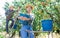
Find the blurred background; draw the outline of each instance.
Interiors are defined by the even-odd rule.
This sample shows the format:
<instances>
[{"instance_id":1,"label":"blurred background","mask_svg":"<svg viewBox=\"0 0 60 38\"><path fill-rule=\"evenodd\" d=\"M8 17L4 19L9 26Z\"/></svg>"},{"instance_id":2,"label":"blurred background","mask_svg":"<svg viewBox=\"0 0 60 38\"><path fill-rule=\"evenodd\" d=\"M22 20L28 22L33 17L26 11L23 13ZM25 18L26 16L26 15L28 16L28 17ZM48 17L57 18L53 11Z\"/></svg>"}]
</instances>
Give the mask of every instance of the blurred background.
<instances>
[{"instance_id":1,"label":"blurred background","mask_svg":"<svg viewBox=\"0 0 60 38\"><path fill-rule=\"evenodd\" d=\"M6 11L10 5L14 5L16 10L18 6L21 6L21 10L20 11L24 13L26 13L25 6L26 6L26 4L28 4L28 3L32 5L34 9L32 11L35 14L35 18L33 23L33 29L34 31L42 31L41 20L46 20L46 19L50 19L53 20L53 38L60 38L60 0L0 0L0 38L5 38L4 32L5 34L6 16L5 16L5 11ZM47 33L36 33L37 38L46 38L47 35ZM19 29L22 26L17 22L18 27L17 27ZM18 33L16 33L16 35L17 37L16 38L20 37L18 36ZM16 28L17 32L20 31L18 30ZM43 35L45 35L43 36ZM4 36L4 37L3 37Z\"/></svg>"}]
</instances>

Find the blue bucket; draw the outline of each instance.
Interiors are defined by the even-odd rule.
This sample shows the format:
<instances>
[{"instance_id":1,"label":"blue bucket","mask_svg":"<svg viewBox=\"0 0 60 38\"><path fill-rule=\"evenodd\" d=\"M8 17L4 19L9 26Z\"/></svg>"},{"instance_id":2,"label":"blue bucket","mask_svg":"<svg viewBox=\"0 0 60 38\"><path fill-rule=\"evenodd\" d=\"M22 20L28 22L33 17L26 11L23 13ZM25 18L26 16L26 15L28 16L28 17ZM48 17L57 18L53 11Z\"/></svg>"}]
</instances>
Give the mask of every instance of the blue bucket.
<instances>
[{"instance_id":1,"label":"blue bucket","mask_svg":"<svg viewBox=\"0 0 60 38\"><path fill-rule=\"evenodd\" d=\"M53 21L51 20L42 20L42 25L43 31L52 31L53 27Z\"/></svg>"}]
</instances>

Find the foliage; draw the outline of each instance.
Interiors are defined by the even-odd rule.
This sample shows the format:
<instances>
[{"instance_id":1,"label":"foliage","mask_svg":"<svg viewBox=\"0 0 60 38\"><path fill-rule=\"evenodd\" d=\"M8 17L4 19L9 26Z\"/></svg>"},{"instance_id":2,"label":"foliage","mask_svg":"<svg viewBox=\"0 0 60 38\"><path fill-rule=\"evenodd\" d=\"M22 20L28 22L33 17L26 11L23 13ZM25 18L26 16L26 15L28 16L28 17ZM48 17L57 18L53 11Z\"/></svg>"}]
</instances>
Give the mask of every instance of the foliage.
<instances>
[{"instance_id":1,"label":"foliage","mask_svg":"<svg viewBox=\"0 0 60 38\"><path fill-rule=\"evenodd\" d=\"M46 19L52 19L53 21L53 27L57 29L55 29L53 30L60 29L60 10L59 12L60 8L59 4L60 5L59 3L60 3L60 2L52 2L50 0L48 1L44 0L46 1L42 0L28 0L24 1L26 0L22 1L24 0L20 1L16 0L13 2L12 1L12 5L13 3L16 8L19 6L21 6L21 12L26 13L25 7L27 3L28 5L28 3L34 6L34 10L32 11L35 15L35 17L33 25L33 30L38 31L36 30L41 30L41 20ZM5 8L5 10L7 10L9 5L9 3L6 3ZM19 24L18 23L18 25L19 25Z\"/></svg>"},{"instance_id":2,"label":"foliage","mask_svg":"<svg viewBox=\"0 0 60 38\"><path fill-rule=\"evenodd\" d=\"M0 38L4 38L4 36L2 35L0 35Z\"/></svg>"}]
</instances>

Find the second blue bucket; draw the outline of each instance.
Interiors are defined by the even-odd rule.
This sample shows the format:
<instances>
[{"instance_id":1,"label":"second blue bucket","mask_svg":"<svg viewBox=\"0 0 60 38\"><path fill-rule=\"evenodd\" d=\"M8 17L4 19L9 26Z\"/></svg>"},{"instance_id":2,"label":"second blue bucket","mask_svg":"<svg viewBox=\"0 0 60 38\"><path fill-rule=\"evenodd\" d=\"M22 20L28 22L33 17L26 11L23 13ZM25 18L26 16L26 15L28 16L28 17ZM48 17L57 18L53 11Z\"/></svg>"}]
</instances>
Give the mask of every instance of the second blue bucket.
<instances>
[{"instance_id":1,"label":"second blue bucket","mask_svg":"<svg viewBox=\"0 0 60 38\"><path fill-rule=\"evenodd\" d=\"M52 31L53 27L53 21L51 20L42 20L42 25L43 31Z\"/></svg>"}]
</instances>

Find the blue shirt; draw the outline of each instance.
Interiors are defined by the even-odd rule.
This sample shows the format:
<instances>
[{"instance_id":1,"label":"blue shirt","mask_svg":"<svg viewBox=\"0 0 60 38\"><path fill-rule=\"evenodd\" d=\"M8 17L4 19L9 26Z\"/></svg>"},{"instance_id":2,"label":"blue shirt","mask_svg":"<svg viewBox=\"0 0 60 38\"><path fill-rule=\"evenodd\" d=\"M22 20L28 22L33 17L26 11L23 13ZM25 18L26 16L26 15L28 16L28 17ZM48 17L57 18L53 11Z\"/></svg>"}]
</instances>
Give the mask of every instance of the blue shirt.
<instances>
[{"instance_id":1,"label":"blue shirt","mask_svg":"<svg viewBox=\"0 0 60 38\"><path fill-rule=\"evenodd\" d=\"M23 14L21 12L19 16L23 16L24 17L32 19L30 20L19 20L20 23L24 25L31 25L33 20L34 20L34 14L30 13L32 14Z\"/></svg>"},{"instance_id":2,"label":"blue shirt","mask_svg":"<svg viewBox=\"0 0 60 38\"><path fill-rule=\"evenodd\" d=\"M19 20L20 23L24 25L28 25L29 23L29 21L27 20ZM19 15L27 18L30 18L30 15L26 14L19 13L21 14Z\"/></svg>"},{"instance_id":3,"label":"blue shirt","mask_svg":"<svg viewBox=\"0 0 60 38\"><path fill-rule=\"evenodd\" d=\"M14 13L14 10L10 10L10 9L6 11L5 14L7 16Z\"/></svg>"},{"instance_id":4,"label":"blue shirt","mask_svg":"<svg viewBox=\"0 0 60 38\"><path fill-rule=\"evenodd\" d=\"M5 13L7 19L10 19L13 17L15 11L13 10L8 9ZM10 18L8 18L8 17L9 17Z\"/></svg>"}]
</instances>

